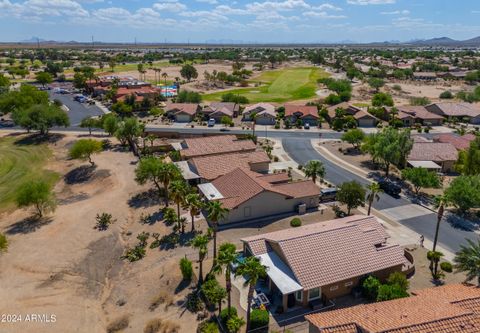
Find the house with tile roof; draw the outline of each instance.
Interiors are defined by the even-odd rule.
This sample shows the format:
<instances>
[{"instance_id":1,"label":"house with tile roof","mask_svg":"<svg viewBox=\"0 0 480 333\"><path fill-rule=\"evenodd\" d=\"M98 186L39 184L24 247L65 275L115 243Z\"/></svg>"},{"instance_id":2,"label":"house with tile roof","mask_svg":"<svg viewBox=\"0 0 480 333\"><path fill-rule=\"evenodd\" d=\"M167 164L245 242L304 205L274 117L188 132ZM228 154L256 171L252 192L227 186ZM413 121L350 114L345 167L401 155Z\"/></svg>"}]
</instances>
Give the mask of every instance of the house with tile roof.
<instances>
[{"instance_id":1,"label":"house with tile roof","mask_svg":"<svg viewBox=\"0 0 480 333\"><path fill-rule=\"evenodd\" d=\"M475 140L476 136L472 134L466 134L462 136L457 134L451 133L444 133L436 136L432 139L436 142L445 143L449 143L453 145L459 151L468 149L472 141Z\"/></svg>"},{"instance_id":2,"label":"house with tile roof","mask_svg":"<svg viewBox=\"0 0 480 333\"><path fill-rule=\"evenodd\" d=\"M200 111L201 109L200 105L192 103L168 103L165 108L165 114L168 118L172 119L176 122L191 122Z\"/></svg>"},{"instance_id":3,"label":"house with tile roof","mask_svg":"<svg viewBox=\"0 0 480 333\"><path fill-rule=\"evenodd\" d=\"M185 138L181 144L174 147L180 152L183 159L187 159L202 156L213 155L217 155L236 152L254 152L257 148L254 142L248 139L239 139L234 135L217 135L213 136L189 138Z\"/></svg>"},{"instance_id":4,"label":"house with tile roof","mask_svg":"<svg viewBox=\"0 0 480 333\"><path fill-rule=\"evenodd\" d=\"M441 102L439 103L435 103L425 106L428 111L435 114L440 115L448 119L468 119L469 122L473 124L480 124L480 106L477 104L464 103L452 102Z\"/></svg>"},{"instance_id":5,"label":"house with tile roof","mask_svg":"<svg viewBox=\"0 0 480 333\"><path fill-rule=\"evenodd\" d=\"M245 256L257 256L267 268L269 291L271 299L276 299L280 296L282 307L284 311L297 306L312 307L324 304L331 300L351 293L353 289L359 285L362 278L372 275L384 280L393 272L407 271L412 268L412 264L405 256L404 249L398 245L387 243L389 237L384 228L374 216L366 216L356 215L343 218L243 238Z\"/></svg>"},{"instance_id":6,"label":"house with tile roof","mask_svg":"<svg viewBox=\"0 0 480 333\"><path fill-rule=\"evenodd\" d=\"M416 141L418 142L414 142L412 149L407 159L407 163L413 166L420 164L417 162L432 162L437 165L439 169L443 172L450 172L454 170L454 165L458 158L458 152L454 145L450 143L432 142L420 142Z\"/></svg>"},{"instance_id":7,"label":"house with tile roof","mask_svg":"<svg viewBox=\"0 0 480 333\"><path fill-rule=\"evenodd\" d=\"M276 113L275 108L272 104L266 103L259 103L247 106L243 111L242 116L243 116L243 120L247 121L251 121L251 115L256 113L256 124L261 125L274 125L276 122Z\"/></svg>"},{"instance_id":8,"label":"house with tile roof","mask_svg":"<svg viewBox=\"0 0 480 333\"><path fill-rule=\"evenodd\" d=\"M469 333L480 332L480 288L467 284L450 284L412 292L411 297L362 305L336 310L307 315L305 317L309 323L309 332L314 333L439 333Z\"/></svg>"},{"instance_id":9,"label":"house with tile roof","mask_svg":"<svg viewBox=\"0 0 480 333\"><path fill-rule=\"evenodd\" d=\"M201 111L205 119L209 119L212 118L219 122L221 121L221 118L225 116L229 118L234 118L238 117L240 107L239 104L231 102L214 102L209 105L205 106Z\"/></svg>"},{"instance_id":10,"label":"house with tile roof","mask_svg":"<svg viewBox=\"0 0 480 333\"><path fill-rule=\"evenodd\" d=\"M200 191L206 201L218 201L222 203L223 207L229 209L228 217L218 223L223 225L249 221L257 221L266 218L301 212L319 207L319 199L320 189L310 180L292 182L286 174L280 176L276 174L261 174L245 168L237 168L232 171L224 175L217 178L211 182L198 185Z\"/></svg>"},{"instance_id":11,"label":"house with tile roof","mask_svg":"<svg viewBox=\"0 0 480 333\"><path fill-rule=\"evenodd\" d=\"M330 117L330 124L337 116L337 109L342 109L345 113L347 115L353 116L357 123L359 127L374 127L379 121L379 119L363 109L350 104L346 102L341 103L327 108L329 119Z\"/></svg>"},{"instance_id":12,"label":"house with tile roof","mask_svg":"<svg viewBox=\"0 0 480 333\"><path fill-rule=\"evenodd\" d=\"M313 105L305 105L285 104L285 119L289 120L291 124L296 124L297 120L301 120L302 124L307 124L307 123L311 126L317 126L318 124L319 118L317 106Z\"/></svg>"},{"instance_id":13,"label":"house with tile roof","mask_svg":"<svg viewBox=\"0 0 480 333\"><path fill-rule=\"evenodd\" d=\"M424 125L437 126L441 126L443 122L443 117L437 114L433 113L429 111L423 106L397 106L398 114L395 116L399 119L403 121L404 125L409 127L414 125L418 123Z\"/></svg>"}]
</instances>

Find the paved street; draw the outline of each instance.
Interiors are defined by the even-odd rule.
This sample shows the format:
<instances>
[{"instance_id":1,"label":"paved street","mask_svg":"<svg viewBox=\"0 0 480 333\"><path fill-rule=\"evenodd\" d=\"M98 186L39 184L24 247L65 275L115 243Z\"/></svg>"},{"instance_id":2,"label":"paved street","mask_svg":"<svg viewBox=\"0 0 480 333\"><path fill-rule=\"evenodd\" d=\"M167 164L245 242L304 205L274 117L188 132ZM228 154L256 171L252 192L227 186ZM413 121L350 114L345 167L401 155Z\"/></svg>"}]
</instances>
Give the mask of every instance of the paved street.
<instances>
[{"instance_id":1,"label":"paved street","mask_svg":"<svg viewBox=\"0 0 480 333\"><path fill-rule=\"evenodd\" d=\"M381 194L380 202L376 202L372 205L383 214L388 216L418 233L424 235L428 240L433 240L436 222L436 214L425 208L413 204L403 197L397 198L392 197L386 194ZM326 180L337 185L347 181L355 180L363 184L368 184L369 181L341 167L322 156L312 145L310 140L306 138L283 138L282 143L286 152L299 164L304 164L313 159L321 160L324 164L326 169ZM465 238L477 239L476 233L470 231L466 231L454 228L444 220L440 226L439 241L441 246L454 252L458 250L460 244L465 243ZM412 243L418 242L418 239L413 239Z\"/></svg>"}]
</instances>

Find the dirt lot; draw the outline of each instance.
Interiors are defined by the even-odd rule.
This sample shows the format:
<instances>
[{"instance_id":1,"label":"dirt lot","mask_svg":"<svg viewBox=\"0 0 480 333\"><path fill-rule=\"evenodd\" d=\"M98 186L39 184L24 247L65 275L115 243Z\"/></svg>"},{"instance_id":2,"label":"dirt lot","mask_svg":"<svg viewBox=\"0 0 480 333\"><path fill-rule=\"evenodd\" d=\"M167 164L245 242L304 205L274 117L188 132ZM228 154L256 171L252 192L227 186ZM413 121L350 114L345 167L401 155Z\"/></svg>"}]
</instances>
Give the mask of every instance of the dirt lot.
<instances>
[{"instance_id":1,"label":"dirt lot","mask_svg":"<svg viewBox=\"0 0 480 333\"><path fill-rule=\"evenodd\" d=\"M23 322L2 324L2 332L105 332L108 325L128 324L124 332L142 332L145 325L149 320L159 318L170 320L173 326L178 325L181 332L191 332L196 317L179 306L190 288L182 284L178 263L179 258L185 256L195 260L196 255L190 247L182 246L171 250L147 249L147 256L134 264L120 259L126 245L137 244L136 235L143 231L164 235L172 231L162 223L139 224L141 213L150 214L158 212L159 206L155 200L142 199L142 194L150 187L137 185L134 180L135 159L132 154L115 148L104 152L94 157L97 167L92 174L85 173L85 163L66 160L66 150L75 138L68 136L53 144L55 159L48 167L65 175L55 188L59 206L54 214L38 222L31 222L31 211L19 210L1 217L0 230L7 234L10 244L8 252L0 257L2 289L0 300L0 313L22 315ZM109 212L117 220L107 231L94 230L96 213ZM48 323L25 322L25 316L30 314L54 315L57 321ZM149 311L153 298L158 297L161 290L167 295L164 303ZM205 227L200 221L197 226ZM180 242L185 245L186 238Z\"/></svg>"}]
</instances>

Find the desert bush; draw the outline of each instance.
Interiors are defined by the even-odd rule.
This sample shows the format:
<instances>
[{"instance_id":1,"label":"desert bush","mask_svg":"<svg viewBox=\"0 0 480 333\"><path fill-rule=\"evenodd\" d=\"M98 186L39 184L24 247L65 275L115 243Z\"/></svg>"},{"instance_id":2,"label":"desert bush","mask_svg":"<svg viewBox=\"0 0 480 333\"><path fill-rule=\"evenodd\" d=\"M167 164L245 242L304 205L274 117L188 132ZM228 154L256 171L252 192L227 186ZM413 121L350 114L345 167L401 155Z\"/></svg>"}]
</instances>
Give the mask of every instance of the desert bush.
<instances>
[{"instance_id":1,"label":"desert bush","mask_svg":"<svg viewBox=\"0 0 480 333\"><path fill-rule=\"evenodd\" d=\"M301 220L298 218L293 218L290 222L291 227L300 227L302 224Z\"/></svg>"},{"instance_id":2,"label":"desert bush","mask_svg":"<svg viewBox=\"0 0 480 333\"><path fill-rule=\"evenodd\" d=\"M161 290L152 300L150 304L149 309L150 311L154 311L159 306L162 304L166 305L165 306L165 310L167 310L170 306L174 304L174 300L172 295L170 295L167 291L163 290Z\"/></svg>"},{"instance_id":3,"label":"desert bush","mask_svg":"<svg viewBox=\"0 0 480 333\"><path fill-rule=\"evenodd\" d=\"M127 328L129 324L129 317L126 315L123 316L118 318L109 324L108 323L107 330L106 328L107 333L114 333L119 332Z\"/></svg>"},{"instance_id":4,"label":"desert bush","mask_svg":"<svg viewBox=\"0 0 480 333\"><path fill-rule=\"evenodd\" d=\"M193 269L192 262L185 257L180 260L180 268L182 275L183 279L187 281L191 281L193 273Z\"/></svg>"},{"instance_id":5,"label":"desert bush","mask_svg":"<svg viewBox=\"0 0 480 333\"><path fill-rule=\"evenodd\" d=\"M201 323L200 323L197 328L197 333L219 333L219 329L217 323L213 321L205 321Z\"/></svg>"},{"instance_id":6,"label":"desert bush","mask_svg":"<svg viewBox=\"0 0 480 333\"><path fill-rule=\"evenodd\" d=\"M189 294L188 294L186 298L185 307L191 312L195 313L200 311L204 308L203 303L200 298L198 294L198 292L194 291Z\"/></svg>"},{"instance_id":7,"label":"desert bush","mask_svg":"<svg viewBox=\"0 0 480 333\"><path fill-rule=\"evenodd\" d=\"M144 329L144 333L175 333L179 332L179 325L169 320L155 319L151 319L146 325Z\"/></svg>"},{"instance_id":8,"label":"desert bush","mask_svg":"<svg viewBox=\"0 0 480 333\"><path fill-rule=\"evenodd\" d=\"M444 271L450 273L453 271L453 267L451 263L447 262L443 262L440 264L440 268Z\"/></svg>"},{"instance_id":9,"label":"desert bush","mask_svg":"<svg viewBox=\"0 0 480 333\"><path fill-rule=\"evenodd\" d=\"M102 231L108 229L109 225L114 223L116 220L117 219L113 219L111 214L105 213L101 213L103 214L97 214L96 216L96 220L97 222L95 228Z\"/></svg>"}]
</instances>

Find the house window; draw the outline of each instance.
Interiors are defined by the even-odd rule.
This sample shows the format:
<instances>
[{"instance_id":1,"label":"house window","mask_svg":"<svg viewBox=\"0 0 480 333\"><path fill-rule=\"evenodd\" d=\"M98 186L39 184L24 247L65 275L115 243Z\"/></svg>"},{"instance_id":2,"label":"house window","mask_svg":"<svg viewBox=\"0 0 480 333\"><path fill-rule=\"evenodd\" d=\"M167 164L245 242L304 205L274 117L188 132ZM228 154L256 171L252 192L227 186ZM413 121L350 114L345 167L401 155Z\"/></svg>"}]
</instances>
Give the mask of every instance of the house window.
<instances>
[{"instance_id":1,"label":"house window","mask_svg":"<svg viewBox=\"0 0 480 333\"><path fill-rule=\"evenodd\" d=\"M350 281L345 283L345 287L348 287L353 285L353 281Z\"/></svg>"},{"instance_id":2,"label":"house window","mask_svg":"<svg viewBox=\"0 0 480 333\"><path fill-rule=\"evenodd\" d=\"M244 217L250 217L251 215L251 207L245 207L244 210Z\"/></svg>"},{"instance_id":3,"label":"house window","mask_svg":"<svg viewBox=\"0 0 480 333\"><path fill-rule=\"evenodd\" d=\"M331 287L330 286L330 291L334 291L340 288L338 287L340 286L336 285Z\"/></svg>"},{"instance_id":4,"label":"house window","mask_svg":"<svg viewBox=\"0 0 480 333\"><path fill-rule=\"evenodd\" d=\"M308 294L309 300L312 300L320 298L320 288L314 288L309 290L309 296Z\"/></svg>"},{"instance_id":5,"label":"house window","mask_svg":"<svg viewBox=\"0 0 480 333\"><path fill-rule=\"evenodd\" d=\"M300 302L303 300L303 292L304 291L300 290L296 292L295 295L295 299Z\"/></svg>"}]
</instances>

